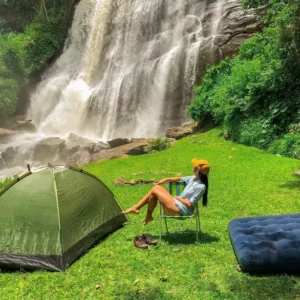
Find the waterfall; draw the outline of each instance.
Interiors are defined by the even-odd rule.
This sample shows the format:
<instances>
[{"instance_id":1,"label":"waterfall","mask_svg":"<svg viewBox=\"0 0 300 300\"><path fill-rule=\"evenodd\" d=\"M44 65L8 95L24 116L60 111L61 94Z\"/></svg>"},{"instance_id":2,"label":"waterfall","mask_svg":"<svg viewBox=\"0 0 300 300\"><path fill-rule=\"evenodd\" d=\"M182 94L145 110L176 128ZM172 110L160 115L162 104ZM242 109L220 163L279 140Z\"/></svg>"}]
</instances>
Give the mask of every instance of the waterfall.
<instances>
[{"instance_id":1,"label":"waterfall","mask_svg":"<svg viewBox=\"0 0 300 300\"><path fill-rule=\"evenodd\" d=\"M214 37L218 34L219 30L219 27L223 10L227 0L220 0L215 3L215 7L213 11L212 23L211 26L210 34L213 38Z\"/></svg>"},{"instance_id":2,"label":"waterfall","mask_svg":"<svg viewBox=\"0 0 300 300\"><path fill-rule=\"evenodd\" d=\"M120 136L133 137L153 137L163 135L165 128L171 125L178 125L187 119L187 109L195 82L200 50L202 44L207 38L203 29L203 18L207 10L208 1L190 0L81 0L76 10L71 30L62 55L47 73L32 97L27 117L33 119L42 133L50 135L64 135L71 132L81 135L100 138L105 140ZM223 6L227 0L219 0L214 3L211 24L211 36L216 34Z\"/></svg>"},{"instance_id":3,"label":"waterfall","mask_svg":"<svg viewBox=\"0 0 300 300\"><path fill-rule=\"evenodd\" d=\"M15 174L17 169L29 163L36 166L50 162L65 163L84 148L84 143L97 145L89 149L88 155L92 155L104 146L98 147L101 143L115 138L163 137L166 128L180 125L189 119L187 109L192 99L194 86L201 81L207 67L220 61L224 55L231 55L237 51L239 45L253 33L257 21L255 15L247 14L240 8L240 0L81 0L76 8L72 24L62 54L45 73L40 83L31 97L27 117L37 125L38 132L33 134L18 134L7 142L0 144L0 178Z\"/></svg>"}]
</instances>

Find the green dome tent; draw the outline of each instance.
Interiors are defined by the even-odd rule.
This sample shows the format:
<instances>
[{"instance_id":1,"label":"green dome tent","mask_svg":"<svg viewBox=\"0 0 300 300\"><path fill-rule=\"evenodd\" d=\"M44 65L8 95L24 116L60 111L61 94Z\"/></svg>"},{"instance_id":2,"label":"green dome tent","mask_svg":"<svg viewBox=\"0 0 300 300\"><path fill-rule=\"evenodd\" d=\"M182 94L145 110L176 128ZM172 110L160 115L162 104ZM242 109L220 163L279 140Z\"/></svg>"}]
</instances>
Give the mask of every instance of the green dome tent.
<instances>
[{"instance_id":1,"label":"green dome tent","mask_svg":"<svg viewBox=\"0 0 300 300\"><path fill-rule=\"evenodd\" d=\"M121 214L121 209L113 194L104 183L94 176L82 170L71 168L50 166L37 172L29 172L16 180L8 187L0 192L0 266L36 269L43 269L63 271L94 243L102 237L122 226L127 220L125 216Z\"/></svg>"}]
</instances>

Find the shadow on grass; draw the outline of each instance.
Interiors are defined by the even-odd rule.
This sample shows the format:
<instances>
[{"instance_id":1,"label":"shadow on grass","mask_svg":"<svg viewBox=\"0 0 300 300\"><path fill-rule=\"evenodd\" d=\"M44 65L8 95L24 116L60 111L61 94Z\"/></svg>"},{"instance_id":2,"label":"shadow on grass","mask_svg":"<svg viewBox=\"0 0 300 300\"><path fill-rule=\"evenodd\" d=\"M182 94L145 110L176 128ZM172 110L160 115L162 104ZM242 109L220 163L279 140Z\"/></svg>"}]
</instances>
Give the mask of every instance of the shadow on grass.
<instances>
[{"instance_id":1,"label":"shadow on grass","mask_svg":"<svg viewBox=\"0 0 300 300\"><path fill-rule=\"evenodd\" d=\"M115 291L115 296L120 297L119 299L130 300L135 299L147 300L168 299L178 299L178 297L176 297L167 292L166 292L161 288L152 288L154 287L141 288L137 287L136 290L128 291L125 293L120 293L120 291Z\"/></svg>"},{"instance_id":2,"label":"shadow on grass","mask_svg":"<svg viewBox=\"0 0 300 300\"><path fill-rule=\"evenodd\" d=\"M293 276L281 275L276 274L262 275L257 276L248 274L249 275L239 279L235 278L229 279L228 284L229 282L230 291L237 295L241 298L246 296L248 300L249 299L296 299L297 289L297 282Z\"/></svg>"},{"instance_id":3,"label":"shadow on grass","mask_svg":"<svg viewBox=\"0 0 300 300\"><path fill-rule=\"evenodd\" d=\"M295 174L292 176L296 179L295 180L289 181L285 183L280 185L280 187L291 189L299 189L300 191L300 175Z\"/></svg>"},{"instance_id":4,"label":"shadow on grass","mask_svg":"<svg viewBox=\"0 0 300 300\"><path fill-rule=\"evenodd\" d=\"M162 240L167 242L170 244L196 244L196 232L192 230L185 230L187 231L178 232L174 232L166 233L162 236ZM206 244L216 242L220 239L216 237L202 231L199 235L199 241L198 243L202 244ZM159 239L159 235L154 238Z\"/></svg>"}]
</instances>

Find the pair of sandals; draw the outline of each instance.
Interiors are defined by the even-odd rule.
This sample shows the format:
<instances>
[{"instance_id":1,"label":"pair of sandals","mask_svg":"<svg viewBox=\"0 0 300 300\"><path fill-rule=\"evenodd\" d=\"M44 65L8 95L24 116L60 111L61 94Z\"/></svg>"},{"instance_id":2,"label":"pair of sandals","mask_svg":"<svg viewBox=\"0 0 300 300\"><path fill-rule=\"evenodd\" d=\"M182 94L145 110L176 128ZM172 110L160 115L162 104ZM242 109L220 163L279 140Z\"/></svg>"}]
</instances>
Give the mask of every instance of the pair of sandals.
<instances>
[{"instance_id":1,"label":"pair of sandals","mask_svg":"<svg viewBox=\"0 0 300 300\"><path fill-rule=\"evenodd\" d=\"M147 233L143 233L134 237L134 243L135 247L143 249L147 249L149 245L155 245L157 244L157 240L153 240L151 235Z\"/></svg>"}]
</instances>

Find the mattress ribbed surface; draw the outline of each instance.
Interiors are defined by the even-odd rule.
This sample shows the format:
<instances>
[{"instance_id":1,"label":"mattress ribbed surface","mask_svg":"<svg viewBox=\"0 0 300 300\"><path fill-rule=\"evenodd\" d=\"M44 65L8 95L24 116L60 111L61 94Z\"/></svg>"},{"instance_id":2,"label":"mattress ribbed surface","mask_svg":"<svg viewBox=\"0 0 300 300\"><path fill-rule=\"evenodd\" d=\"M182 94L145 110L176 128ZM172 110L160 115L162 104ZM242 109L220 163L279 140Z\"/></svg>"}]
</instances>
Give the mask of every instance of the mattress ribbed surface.
<instances>
[{"instance_id":1,"label":"mattress ribbed surface","mask_svg":"<svg viewBox=\"0 0 300 300\"><path fill-rule=\"evenodd\" d=\"M293 214L289 215L284 215L257 217L242 218L233 220L228 224L230 238L235 254L240 265L244 270L252 272L279 272L300 271L300 214Z\"/></svg>"}]
</instances>

